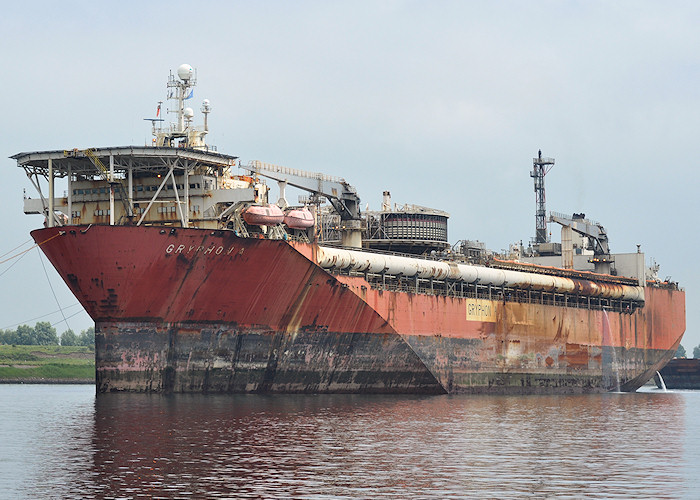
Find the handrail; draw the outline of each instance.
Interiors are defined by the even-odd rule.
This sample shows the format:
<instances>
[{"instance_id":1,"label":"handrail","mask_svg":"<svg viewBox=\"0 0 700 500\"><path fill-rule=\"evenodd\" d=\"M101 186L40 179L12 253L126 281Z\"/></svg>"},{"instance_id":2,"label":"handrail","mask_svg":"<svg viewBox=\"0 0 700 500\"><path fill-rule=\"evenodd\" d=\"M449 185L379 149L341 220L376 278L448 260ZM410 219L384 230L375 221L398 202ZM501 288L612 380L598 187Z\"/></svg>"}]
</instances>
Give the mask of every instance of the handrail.
<instances>
[{"instance_id":1,"label":"handrail","mask_svg":"<svg viewBox=\"0 0 700 500\"><path fill-rule=\"evenodd\" d=\"M248 166L252 169L263 170L297 176L321 180L329 182L345 183L346 182L343 178L331 176L325 174L305 171L304 170L294 169L264 162L257 160L253 160L248 163Z\"/></svg>"}]
</instances>

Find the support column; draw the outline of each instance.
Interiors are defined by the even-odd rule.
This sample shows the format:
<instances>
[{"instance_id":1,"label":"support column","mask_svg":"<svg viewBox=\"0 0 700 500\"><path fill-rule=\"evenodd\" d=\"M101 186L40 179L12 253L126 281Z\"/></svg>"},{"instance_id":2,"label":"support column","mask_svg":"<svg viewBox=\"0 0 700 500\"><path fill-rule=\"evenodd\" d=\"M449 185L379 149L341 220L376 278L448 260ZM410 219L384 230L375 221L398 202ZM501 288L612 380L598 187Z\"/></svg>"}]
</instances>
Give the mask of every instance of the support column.
<instances>
[{"instance_id":1,"label":"support column","mask_svg":"<svg viewBox=\"0 0 700 500\"><path fill-rule=\"evenodd\" d=\"M565 269L573 269L573 255L574 257L573 248L573 230L571 226L562 226L561 231L561 235L562 267Z\"/></svg>"},{"instance_id":2,"label":"support column","mask_svg":"<svg viewBox=\"0 0 700 500\"><path fill-rule=\"evenodd\" d=\"M184 167L184 217L185 227L189 227L189 162L185 160Z\"/></svg>"},{"instance_id":3,"label":"support column","mask_svg":"<svg viewBox=\"0 0 700 500\"><path fill-rule=\"evenodd\" d=\"M69 165L67 169L67 186L68 192L67 190L68 216L68 224L73 224L72 198L72 167Z\"/></svg>"},{"instance_id":4,"label":"support column","mask_svg":"<svg viewBox=\"0 0 700 500\"><path fill-rule=\"evenodd\" d=\"M361 248L362 246L362 221L358 220L342 220L340 229L341 245L348 247Z\"/></svg>"},{"instance_id":5,"label":"support column","mask_svg":"<svg viewBox=\"0 0 700 500\"><path fill-rule=\"evenodd\" d=\"M133 198L133 159L129 157L128 180L128 195L129 209L130 211L129 216L133 216L134 205Z\"/></svg>"},{"instance_id":6,"label":"support column","mask_svg":"<svg viewBox=\"0 0 700 500\"><path fill-rule=\"evenodd\" d=\"M114 157L110 153L109 162L109 178L110 200L110 225L114 225L115 219L115 215L114 210L115 206L114 199L114 182L113 184L114 176Z\"/></svg>"},{"instance_id":7,"label":"support column","mask_svg":"<svg viewBox=\"0 0 700 500\"><path fill-rule=\"evenodd\" d=\"M48 227L55 227L54 206L54 174L53 170L52 159L48 159L48 169L49 195L48 206L48 215L47 217Z\"/></svg>"}]
</instances>

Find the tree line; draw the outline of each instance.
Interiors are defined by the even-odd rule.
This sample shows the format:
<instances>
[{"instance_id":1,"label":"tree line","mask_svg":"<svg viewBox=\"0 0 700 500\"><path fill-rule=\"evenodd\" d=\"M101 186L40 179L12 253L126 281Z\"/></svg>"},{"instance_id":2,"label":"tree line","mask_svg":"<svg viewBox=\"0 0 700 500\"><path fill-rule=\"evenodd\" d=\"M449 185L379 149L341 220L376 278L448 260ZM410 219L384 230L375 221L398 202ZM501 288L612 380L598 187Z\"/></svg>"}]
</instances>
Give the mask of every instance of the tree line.
<instances>
[{"instance_id":1,"label":"tree line","mask_svg":"<svg viewBox=\"0 0 700 500\"><path fill-rule=\"evenodd\" d=\"M685 348L680 344L676 353L675 357L680 358L686 358L687 354ZM693 349L693 358L700 358L700 345L699 345L695 347Z\"/></svg>"},{"instance_id":2,"label":"tree line","mask_svg":"<svg viewBox=\"0 0 700 500\"><path fill-rule=\"evenodd\" d=\"M50 345L73 346L94 346L95 342L95 338L94 327L91 327L76 334L71 328L58 335L56 329L48 322L37 322L34 327L27 325L19 325L16 329L0 330L0 344L17 345Z\"/></svg>"}]
</instances>

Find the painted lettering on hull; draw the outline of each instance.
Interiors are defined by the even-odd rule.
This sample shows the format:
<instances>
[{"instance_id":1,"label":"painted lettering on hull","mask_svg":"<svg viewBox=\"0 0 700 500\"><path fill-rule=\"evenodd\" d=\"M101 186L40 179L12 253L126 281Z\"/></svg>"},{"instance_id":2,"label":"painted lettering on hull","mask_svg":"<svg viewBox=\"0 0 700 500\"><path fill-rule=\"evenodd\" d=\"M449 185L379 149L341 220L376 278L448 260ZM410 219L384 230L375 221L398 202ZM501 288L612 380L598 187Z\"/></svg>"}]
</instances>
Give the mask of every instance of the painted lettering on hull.
<instances>
[{"instance_id":1,"label":"painted lettering on hull","mask_svg":"<svg viewBox=\"0 0 700 500\"><path fill-rule=\"evenodd\" d=\"M466 317L467 321L496 322L496 317L495 302L493 301L482 299L466 299Z\"/></svg>"},{"instance_id":2,"label":"painted lettering on hull","mask_svg":"<svg viewBox=\"0 0 700 500\"><path fill-rule=\"evenodd\" d=\"M223 246L216 246L216 245L206 248L202 246L193 245L188 248L184 245L169 244L165 249L166 254L184 254L188 255L192 253L202 253L205 255L213 254L220 255L225 251L227 255L231 254L236 248L232 246L227 249ZM242 248L239 253L242 254Z\"/></svg>"}]
</instances>

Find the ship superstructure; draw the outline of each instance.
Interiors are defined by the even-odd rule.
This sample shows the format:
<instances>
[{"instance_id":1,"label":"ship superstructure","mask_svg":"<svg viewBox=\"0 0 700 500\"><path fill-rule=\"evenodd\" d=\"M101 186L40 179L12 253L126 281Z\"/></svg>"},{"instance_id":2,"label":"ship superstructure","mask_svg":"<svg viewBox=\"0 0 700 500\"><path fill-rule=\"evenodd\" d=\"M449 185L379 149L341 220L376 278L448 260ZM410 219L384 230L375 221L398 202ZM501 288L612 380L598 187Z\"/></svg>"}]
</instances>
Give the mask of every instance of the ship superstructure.
<instances>
[{"instance_id":1,"label":"ship superstructure","mask_svg":"<svg viewBox=\"0 0 700 500\"><path fill-rule=\"evenodd\" d=\"M563 228L560 247L545 238L543 169L554 160L539 156L533 161L538 205L536 248L513 247L507 256L488 251L479 241L463 240L451 247L447 239L447 212L414 205L394 206L387 190L380 211L362 213L356 189L343 179L254 161L246 164L207 145L209 101L202 106L206 126L196 127L185 101L192 96L196 80L192 67L183 64L167 83L176 122L162 128L159 102L151 145L21 153L13 156L38 189L39 198L25 200L25 212L44 214L46 228L31 233L96 324L97 391L334 392L592 392L636 389L673 356L685 328L684 292L676 284L649 277L642 252L611 255L604 228L579 214L549 216ZM306 192L297 206L287 202L288 186ZM55 197L55 178L67 178L67 195ZM273 203L268 182L277 182L279 198ZM48 196L40 189L48 183Z\"/></svg>"}]
</instances>

